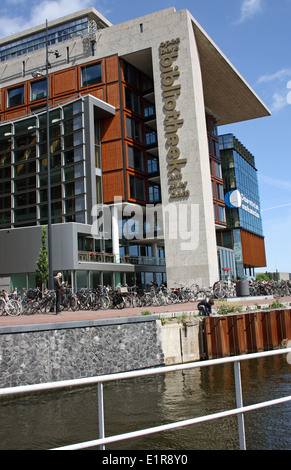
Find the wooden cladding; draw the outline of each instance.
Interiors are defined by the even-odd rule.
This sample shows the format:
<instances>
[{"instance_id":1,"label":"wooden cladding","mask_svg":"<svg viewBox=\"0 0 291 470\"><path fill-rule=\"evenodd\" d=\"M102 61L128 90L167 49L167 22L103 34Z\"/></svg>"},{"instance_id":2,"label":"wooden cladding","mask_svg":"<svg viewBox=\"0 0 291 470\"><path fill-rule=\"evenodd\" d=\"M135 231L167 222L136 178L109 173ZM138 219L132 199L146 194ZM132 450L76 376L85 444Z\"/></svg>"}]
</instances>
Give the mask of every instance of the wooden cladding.
<instances>
[{"instance_id":1,"label":"wooden cladding","mask_svg":"<svg viewBox=\"0 0 291 470\"><path fill-rule=\"evenodd\" d=\"M243 258L243 262L245 266L265 267L267 263L266 262L265 245L264 238L241 229L241 238Z\"/></svg>"},{"instance_id":2,"label":"wooden cladding","mask_svg":"<svg viewBox=\"0 0 291 470\"><path fill-rule=\"evenodd\" d=\"M51 73L49 74L50 86L50 104L56 103L71 96L90 94L95 97L111 104L119 109L118 92L118 67L119 60L117 55L105 58L91 61L87 64L82 64ZM38 100L31 100L31 95L30 84L41 80L41 78L31 80L23 81L10 87L1 89L0 94L0 109L2 121L23 115L28 115L33 107L46 106L46 97ZM102 82L86 86L82 86L82 68L93 65L96 62L102 64ZM24 103L17 106L8 107L8 89L24 86ZM43 80L46 80L44 75Z\"/></svg>"},{"instance_id":3,"label":"wooden cladding","mask_svg":"<svg viewBox=\"0 0 291 470\"><path fill-rule=\"evenodd\" d=\"M276 349L283 347L285 342L291 339L291 309L257 312L217 317L204 318L204 345L205 359L213 359Z\"/></svg>"}]
</instances>

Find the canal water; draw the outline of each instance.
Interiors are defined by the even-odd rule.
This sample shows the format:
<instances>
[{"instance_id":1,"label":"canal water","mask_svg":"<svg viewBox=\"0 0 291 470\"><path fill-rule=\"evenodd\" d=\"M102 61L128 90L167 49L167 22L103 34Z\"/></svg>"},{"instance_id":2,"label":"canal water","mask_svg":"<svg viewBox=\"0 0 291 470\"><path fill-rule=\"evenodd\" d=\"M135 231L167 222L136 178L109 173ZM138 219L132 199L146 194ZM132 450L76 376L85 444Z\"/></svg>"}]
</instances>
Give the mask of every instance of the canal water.
<instances>
[{"instance_id":1,"label":"canal water","mask_svg":"<svg viewBox=\"0 0 291 470\"><path fill-rule=\"evenodd\" d=\"M109 436L192 418L230 409L236 408L233 364L220 365L121 381L104 385L105 421L105 435ZM20 396L15 399L1 398L0 403L0 450L42 450L98 439L98 401L97 386L90 387L34 394L33 396ZM106 450L235 450L239 449L237 417L233 416L144 437L127 440L106 446ZM290 395L291 387L291 366L284 355L245 361L241 363L242 383L244 406ZM291 450L291 402L250 412L245 414L246 441L248 450Z\"/></svg>"}]
</instances>

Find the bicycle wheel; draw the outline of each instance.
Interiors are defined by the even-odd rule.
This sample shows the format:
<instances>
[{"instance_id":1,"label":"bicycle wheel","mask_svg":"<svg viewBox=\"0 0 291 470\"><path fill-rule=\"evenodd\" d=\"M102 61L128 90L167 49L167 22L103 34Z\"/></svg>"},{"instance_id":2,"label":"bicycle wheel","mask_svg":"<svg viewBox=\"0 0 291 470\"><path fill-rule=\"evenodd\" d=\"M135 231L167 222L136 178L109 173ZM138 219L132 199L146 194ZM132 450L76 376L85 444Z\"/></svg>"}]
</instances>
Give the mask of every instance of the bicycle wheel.
<instances>
[{"instance_id":1,"label":"bicycle wheel","mask_svg":"<svg viewBox=\"0 0 291 470\"><path fill-rule=\"evenodd\" d=\"M196 301L205 300L207 299L207 292L205 290L201 289L197 292Z\"/></svg>"},{"instance_id":2,"label":"bicycle wheel","mask_svg":"<svg viewBox=\"0 0 291 470\"><path fill-rule=\"evenodd\" d=\"M5 310L8 315L13 316L18 316L20 313L20 309L17 301L13 300L10 300L5 306Z\"/></svg>"},{"instance_id":3,"label":"bicycle wheel","mask_svg":"<svg viewBox=\"0 0 291 470\"><path fill-rule=\"evenodd\" d=\"M1 297L0 299L0 315L4 315L6 314L5 307L5 303L3 299Z\"/></svg>"},{"instance_id":4,"label":"bicycle wheel","mask_svg":"<svg viewBox=\"0 0 291 470\"><path fill-rule=\"evenodd\" d=\"M77 298L75 297L71 297L70 302L70 307L72 311L77 311L79 308L80 304Z\"/></svg>"},{"instance_id":5,"label":"bicycle wheel","mask_svg":"<svg viewBox=\"0 0 291 470\"><path fill-rule=\"evenodd\" d=\"M226 295L226 291L224 285L220 282L216 282L214 286L213 293L214 297L219 298L224 298Z\"/></svg>"}]
</instances>

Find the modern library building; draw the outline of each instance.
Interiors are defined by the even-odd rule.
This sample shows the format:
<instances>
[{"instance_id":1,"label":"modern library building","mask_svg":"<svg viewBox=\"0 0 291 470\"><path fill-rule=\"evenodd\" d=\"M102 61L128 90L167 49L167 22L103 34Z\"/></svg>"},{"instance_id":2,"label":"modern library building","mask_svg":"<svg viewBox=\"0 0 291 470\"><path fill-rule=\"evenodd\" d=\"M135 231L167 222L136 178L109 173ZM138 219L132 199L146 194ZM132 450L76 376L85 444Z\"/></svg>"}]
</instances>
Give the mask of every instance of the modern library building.
<instances>
[{"instance_id":1,"label":"modern library building","mask_svg":"<svg viewBox=\"0 0 291 470\"><path fill-rule=\"evenodd\" d=\"M116 25L112 24L92 7L0 40L0 285L5 288L34 287L37 282L35 271L41 245L42 226L51 226L51 260L53 272L62 272L65 280L75 288L124 284L145 286L151 282L189 285L193 282L207 288L230 270L233 277L243 277L248 269L265 266L265 251L261 220L253 212L260 212L256 170L249 152L232 136L219 136L219 126L268 116L270 112L238 72L187 10L177 11L171 8ZM243 173L248 188L257 186L249 196L238 175ZM235 184L231 179L234 169L236 173Z\"/></svg>"}]
</instances>

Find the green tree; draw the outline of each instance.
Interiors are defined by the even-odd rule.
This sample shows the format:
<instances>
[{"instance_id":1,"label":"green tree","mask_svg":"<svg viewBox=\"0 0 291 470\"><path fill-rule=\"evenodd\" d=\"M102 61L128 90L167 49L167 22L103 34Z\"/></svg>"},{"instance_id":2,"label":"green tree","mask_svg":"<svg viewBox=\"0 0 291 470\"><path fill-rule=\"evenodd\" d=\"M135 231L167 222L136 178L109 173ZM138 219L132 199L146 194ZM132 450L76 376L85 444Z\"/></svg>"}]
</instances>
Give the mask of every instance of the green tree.
<instances>
[{"instance_id":1,"label":"green tree","mask_svg":"<svg viewBox=\"0 0 291 470\"><path fill-rule=\"evenodd\" d=\"M268 281L266 282L270 281L270 279L267 274L263 273L260 273L256 274L256 280L261 281Z\"/></svg>"},{"instance_id":2,"label":"green tree","mask_svg":"<svg viewBox=\"0 0 291 470\"><path fill-rule=\"evenodd\" d=\"M42 235L41 240L42 244L36 264L37 264L36 273L42 284L42 291L47 283L49 275L48 253L47 244L47 227L43 226L42 229Z\"/></svg>"}]
</instances>

